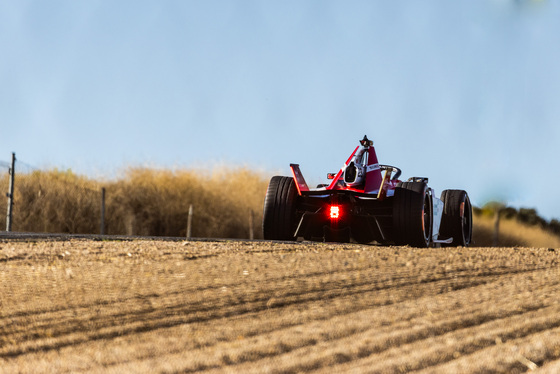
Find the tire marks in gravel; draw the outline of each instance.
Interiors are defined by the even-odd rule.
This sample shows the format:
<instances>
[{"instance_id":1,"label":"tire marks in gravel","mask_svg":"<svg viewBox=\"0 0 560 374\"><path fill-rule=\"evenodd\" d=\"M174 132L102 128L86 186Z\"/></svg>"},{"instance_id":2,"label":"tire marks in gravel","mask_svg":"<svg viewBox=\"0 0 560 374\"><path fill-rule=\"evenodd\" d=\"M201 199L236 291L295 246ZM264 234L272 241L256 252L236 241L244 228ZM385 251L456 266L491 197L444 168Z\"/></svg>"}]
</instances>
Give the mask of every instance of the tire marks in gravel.
<instances>
[{"instance_id":1,"label":"tire marks in gravel","mask_svg":"<svg viewBox=\"0 0 560 374\"><path fill-rule=\"evenodd\" d=\"M135 371L198 372L332 372L333 368L338 372L406 372L420 370L431 372L502 370L512 372L544 367L555 368L560 355L560 345L554 334L560 327L558 259L554 252L532 249L426 249L322 245L257 244L207 243L191 244L187 257L178 243L168 243L165 250L150 252L149 257L158 271L166 271L158 280L164 284L158 286L147 283L120 298L83 297L73 305L55 304L45 308L40 305L24 310L13 308L0 315L0 371L20 370L25 362L33 362L38 371L47 371L55 358L66 363L56 369L61 372L81 370L111 372ZM169 281L170 275L183 268L204 273L190 282ZM121 250L111 247L117 256L131 251L126 245ZM89 269L96 270L96 258L88 258ZM125 262L117 265L131 273ZM105 267L113 266L111 262L98 262ZM143 250L133 255L142 258ZM143 265L146 272L153 265Z\"/></svg>"}]
</instances>

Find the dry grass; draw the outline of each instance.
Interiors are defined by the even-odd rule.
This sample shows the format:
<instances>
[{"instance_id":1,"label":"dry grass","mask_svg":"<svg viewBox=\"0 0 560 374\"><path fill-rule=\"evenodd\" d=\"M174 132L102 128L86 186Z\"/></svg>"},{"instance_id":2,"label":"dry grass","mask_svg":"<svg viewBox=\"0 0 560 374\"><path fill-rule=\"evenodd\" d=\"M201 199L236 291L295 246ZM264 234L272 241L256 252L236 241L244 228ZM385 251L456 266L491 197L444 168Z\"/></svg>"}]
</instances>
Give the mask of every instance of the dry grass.
<instances>
[{"instance_id":1,"label":"dry grass","mask_svg":"<svg viewBox=\"0 0 560 374\"><path fill-rule=\"evenodd\" d=\"M99 231L100 213L100 187L98 182L89 179L72 173L55 170L44 172L38 171L28 174L16 174L14 197L14 213L12 230L17 231L48 232L90 233ZM5 217L1 218L5 223Z\"/></svg>"},{"instance_id":2,"label":"dry grass","mask_svg":"<svg viewBox=\"0 0 560 374\"><path fill-rule=\"evenodd\" d=\"M198 237L248 238L249 234L250 212L254 211L254 232L257 239L261 232L262 206L268 180L262 175L245 168L215 169L209 173L192 170L171 170L140 168L129 168L123 178L113 181L99 181L76 175L69 171L63 172L55 170L16 175L15 200L13 230L27 232L94 233L100 233L101 201L101 188L106 187L106 234L165 236L186 236L189 205L193 204L194 212L192 235ZM0 216L0 225L5 225L5 216ZM1 184L7 184L6 177Z\"/></svg>"},{"instance_id":3,"label":"dry grass","mask_svg":"<svg viewBox=\"0 0 560 374\"><path fill-rule=\"evenodd\" d=\"M350 245L256 242L165 242L158 241L102 242L73 240L64 242L1 242L0 252L0 372L140 372L225 373L370 372L399 373L420 370L439 373L460 372L499 372L516 373L540 366L557 367L560 356L560 306L557 295L560 290L559 253L545 249L481 248L435 248L383 247Z\"/></svg>"},{"instance_id":4,"label":"dry grass","mask_svg":"<svg viewBox=\"0 0 560 374\"><path fill-rule=\"evenodd\" d=\"M95 180L66 171L51 170L16 175L16 184L13 231L34 232L85 233L100 233L101 187L106 187L106 222L105 233L150 236L186 236L189 205L193 204L194 210L192 233L194 237L249 238L251 210L254 215L254 232L256 239L262 236L262 210L268 179L265 175L246 168L221 167L205 172L194 170L175 170L144 168L130 168L124 172L124 177L113 181ZM499 246L560 247L560 237L534 226L526 226L513 220L501 220ZM493 246L493 217L482 215L474 216L474 241L476 246ZM0 187L7 191L7 175L0 179ZM5 228L5 216L0 214L0 226Z\"/></svg>"},{"instance_id":5,"label":"dry grass","mask_svg":"<svg viewBox=\"0 0 560 374\"><path fill-rule=\"evenodd\" d=\"M499 223L499 227L498 246L504 246L513 247L517 246L521 247L560 248L560 237L537 226L531 226L523 224L513 219L501 219ZM475 246L483 246L488 247L493 246L495 227L494 217L483 215L474 216L473 238Z\"/></svg>"}]
</instances>

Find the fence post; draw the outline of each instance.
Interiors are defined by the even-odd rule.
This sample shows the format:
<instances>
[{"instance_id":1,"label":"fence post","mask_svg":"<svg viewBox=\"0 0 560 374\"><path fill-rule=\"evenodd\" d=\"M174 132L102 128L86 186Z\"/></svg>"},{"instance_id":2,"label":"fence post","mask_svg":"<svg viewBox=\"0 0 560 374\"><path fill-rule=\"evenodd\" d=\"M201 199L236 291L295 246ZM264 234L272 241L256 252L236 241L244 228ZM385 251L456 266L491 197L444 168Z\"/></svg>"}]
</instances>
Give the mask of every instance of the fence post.
<instances>
[{"instance_id":1,"label":"fence post","mask_svg":"<svg viewBox=\"0 0 560 374\"><path fill-rule=\"evenodd\" d=\"M193 205L191 204L190 203L188 212L187 229L186 237L187 239L191 238L192 217L193 215Z\"/></svg>"},{"instance_id":2,"label":"fence post","mask_svg":"<svg viewBox=\"0 0 560 374\"><path fill-rule=\"evenodd\" d=\"M101 190L101 210L100 229L100 235L104 235L105 233L105 199L106 191L105 187L102 187Z\"/></svg>"},{"instance_id":3,"label":"fence post","mask_svg":"<svg viewBox=\"0 0 560 374\"><path fill-rule=\"evenodd\" d=\"M502 209L498 208L495 213L494 229L493 244L494 247L498 247L499 241L499 232L500 214L501 210Z\"/></svg>"},{"instance_id":4,"label":"fence post","mask_svg":"<svg viewBox=\"0 0 560 374\"><path fill-rule=\"evenodd\" d=\"M254 212L251 208L250 213L250 215L249 220L250 218L249 225L249 236L250 240L254 240Z\"/></svg>"},{"instance_id":5,"label":"fence post","mask_svg":"<svg viewBox=\"0 0 560 374\"><path fill-rule=\"evenodd\" d=\"M15 162L16 160L15 153L12 153L11 166L9 170L9 177L10 175L9 184L9 190L7 194L8 200L7 214L6 221L6 231L11 231L12 227L13 200L14 191L15 169Z\"/></svg>"}]
</instances>

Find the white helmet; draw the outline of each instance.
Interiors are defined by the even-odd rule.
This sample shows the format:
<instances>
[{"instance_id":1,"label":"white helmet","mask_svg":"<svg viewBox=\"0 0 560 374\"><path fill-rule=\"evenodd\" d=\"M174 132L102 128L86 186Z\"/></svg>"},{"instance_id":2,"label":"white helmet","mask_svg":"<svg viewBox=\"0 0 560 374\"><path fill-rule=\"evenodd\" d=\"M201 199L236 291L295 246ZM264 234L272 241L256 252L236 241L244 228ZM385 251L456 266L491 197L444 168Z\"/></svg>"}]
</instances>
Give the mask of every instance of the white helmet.
<instances>
[{"instance_id":1,"label":"white helmet","mask_svg":"<svg viewBox=\"0 0 560 374\"><path fill-rule=\"evenodd\" d=\"M366 148L364 147L355 155L353 159L345 169L344 174L344 180L348 186L353 187L360 185L365 183L366 172L367 156L365 157L363 156L367 155Z\"/></svg>"}]
</instances>

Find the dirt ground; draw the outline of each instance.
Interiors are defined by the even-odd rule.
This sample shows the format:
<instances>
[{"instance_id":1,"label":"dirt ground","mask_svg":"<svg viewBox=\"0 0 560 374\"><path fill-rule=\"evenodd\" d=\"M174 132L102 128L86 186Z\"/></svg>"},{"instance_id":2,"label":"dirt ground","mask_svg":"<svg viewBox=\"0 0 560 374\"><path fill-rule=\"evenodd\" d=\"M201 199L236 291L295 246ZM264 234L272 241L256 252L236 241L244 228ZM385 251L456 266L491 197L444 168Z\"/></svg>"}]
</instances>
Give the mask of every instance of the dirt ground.
<instances>
[{"instance_id":1,"label":"dirt ground","mask_svg":"<svg viewBox=\"0 0 560 374\"><path fill-rule=\"evenodd\" d=\"M518 373L522 372L555 373L560 371L560 263L558 248L443 248L423 249L334 244L219 241L214 242L126 241L3 241L0 245L0 373L54 372L277 373L404 373Z\"/></svg>"}]
</instances>

